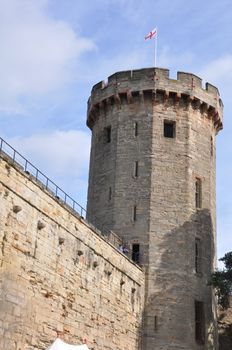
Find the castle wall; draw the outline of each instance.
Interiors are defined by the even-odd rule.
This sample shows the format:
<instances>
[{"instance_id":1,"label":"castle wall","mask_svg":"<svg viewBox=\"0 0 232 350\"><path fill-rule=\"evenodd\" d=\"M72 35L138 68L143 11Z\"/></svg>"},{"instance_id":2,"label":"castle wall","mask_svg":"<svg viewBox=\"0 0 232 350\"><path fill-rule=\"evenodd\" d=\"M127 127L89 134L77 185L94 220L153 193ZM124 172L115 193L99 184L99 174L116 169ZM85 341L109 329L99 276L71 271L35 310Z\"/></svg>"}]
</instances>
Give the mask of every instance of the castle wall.
<instances>
[{"instance_id":1,"label":"castle wall","mask_svg":"<svg viewBox=\"0 0 232 350\"><path fill-rule=\"evenodd\" d=\"M0 161L0 350L43 350L56 338L57 334L66 341L75 344L82 344L83 336L87 338L89 348L96 350L119 350L123 349L132 350L137 349L143 304L144 276L140 268L131 262L113 246L104 240L98 232L93 230L84 220L65 207L28 174L24 173L20 167L14 164L5 156L1 156Z\"/></svg>"}]
</instances>

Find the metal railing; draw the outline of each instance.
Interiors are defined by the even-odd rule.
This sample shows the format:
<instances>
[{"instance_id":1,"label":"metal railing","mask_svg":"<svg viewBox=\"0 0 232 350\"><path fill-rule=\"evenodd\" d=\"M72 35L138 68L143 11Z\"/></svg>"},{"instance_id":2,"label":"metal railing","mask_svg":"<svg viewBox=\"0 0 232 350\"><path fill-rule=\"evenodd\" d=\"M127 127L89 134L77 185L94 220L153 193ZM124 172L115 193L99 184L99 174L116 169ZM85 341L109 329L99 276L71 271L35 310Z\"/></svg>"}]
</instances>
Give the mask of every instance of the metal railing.
<instances>
[{"instance_id":1,"label":"metal railing","mask_svg":"<svg viewBox=\"0 0 232 350\"><path fill-rule=\"evenodd\" d=\"M57 199L84 218L86 217L86 210L65 192L37 168L29 161L5 141L0 137L0 154L2 153L8 156L12 160L13 164L19 165L26 174L34 176L32 177L46 188L45 189L52 193Z\"/></svg>"}]
</instances>

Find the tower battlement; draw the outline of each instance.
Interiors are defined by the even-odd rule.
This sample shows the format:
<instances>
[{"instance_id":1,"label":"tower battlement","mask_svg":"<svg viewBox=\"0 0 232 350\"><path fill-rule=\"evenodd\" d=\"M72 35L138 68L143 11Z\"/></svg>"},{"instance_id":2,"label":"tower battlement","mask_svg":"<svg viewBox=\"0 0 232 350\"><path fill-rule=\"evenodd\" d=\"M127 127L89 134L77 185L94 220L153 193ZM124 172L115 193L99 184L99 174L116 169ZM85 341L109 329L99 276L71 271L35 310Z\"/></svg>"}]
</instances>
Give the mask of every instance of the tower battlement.
<instances>
[{"instance_id":1,"label":"tower battlement","mask_svg":"<svg viewBox=\"0 0 232 350\"><path fill-rule=\"evenodd\" d=\"M91 94L88 103L88 113L87 124L91 129L93 124L99 113L100 109L106 109L109 104L111 106L115 104L119 107L124 100L130 105L133 101L133 97L139 94L142 101L145 94L150 96L155 100L157 95L161 95L166 102L169 98L173 100L176 105L186 107L191 104L194 108L200 108L203 113L207 113L208 117L213 119L217 131L223 128L223 104L220 98L218 89L214 86L208 83L205 84L205 89L202 85L202 79L195 75L190 73L181 72L177 72L177 79L171 79L169 76L169 70L160 68L147 68L143 69L118 72L108 77L107 82L102 81L93 86Z\"/></svg>"}]
</instances>

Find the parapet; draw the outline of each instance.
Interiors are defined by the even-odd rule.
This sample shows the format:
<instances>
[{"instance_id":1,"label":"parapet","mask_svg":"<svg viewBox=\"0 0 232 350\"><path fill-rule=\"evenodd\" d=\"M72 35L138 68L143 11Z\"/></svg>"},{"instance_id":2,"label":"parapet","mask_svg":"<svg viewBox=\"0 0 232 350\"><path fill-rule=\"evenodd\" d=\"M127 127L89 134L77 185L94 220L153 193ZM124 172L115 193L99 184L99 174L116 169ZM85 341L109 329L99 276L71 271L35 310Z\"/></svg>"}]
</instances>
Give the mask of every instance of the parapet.
<instances>
[{"instance_id":1,"label":"parapet","mask_svg":"<svg viewBox=\"0 0 232 350\"><path fill-rule=\"evenodd\" d=\"M107 104L110 100L111 104L115 103L120 104L121 100L121 97L126 96L129 104L131 103L135 94L137 93L141 94L150 92L155 98L156 92L163 93L166 97L170 95L176 95L178 100L182 97L190 103L194 101L194 103L200 106L204 105L204 110L208 110L211 116L213 115L215 120L215 126L217 130L222 129L223 104L217 88L207 82L204 88L202 85L202 79L195 75L190 73L181 72L177 72L177 79L171 79L169 75L169 70L161 68L145 68L143 69L118 72L108 77L108 81L102 81L93 86L91 94L88 103L88 110L87 125L92 128L97 113L103 104Z\"/></svg>"}]
</instances>

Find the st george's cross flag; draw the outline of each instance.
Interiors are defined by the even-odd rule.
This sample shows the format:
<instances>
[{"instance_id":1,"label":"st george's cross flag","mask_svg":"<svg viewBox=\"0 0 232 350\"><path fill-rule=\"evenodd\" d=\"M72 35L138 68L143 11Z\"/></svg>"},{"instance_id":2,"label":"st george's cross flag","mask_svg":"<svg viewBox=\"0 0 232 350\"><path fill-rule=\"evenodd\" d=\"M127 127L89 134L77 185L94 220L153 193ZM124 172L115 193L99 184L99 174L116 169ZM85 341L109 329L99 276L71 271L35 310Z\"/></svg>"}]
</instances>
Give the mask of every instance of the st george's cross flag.
<instances>
[{"instance_id":1,"label":"st george's cross flag","mask_svg":"<svg viewBox=\"0 0 232 350\"><path fill-rule=\"evenodd\" d=\"M154 28L153 30L148 33L145 37L145 40L150 39L151 39L157 35L157 28Z\"/></svg>"}]
</instances>

